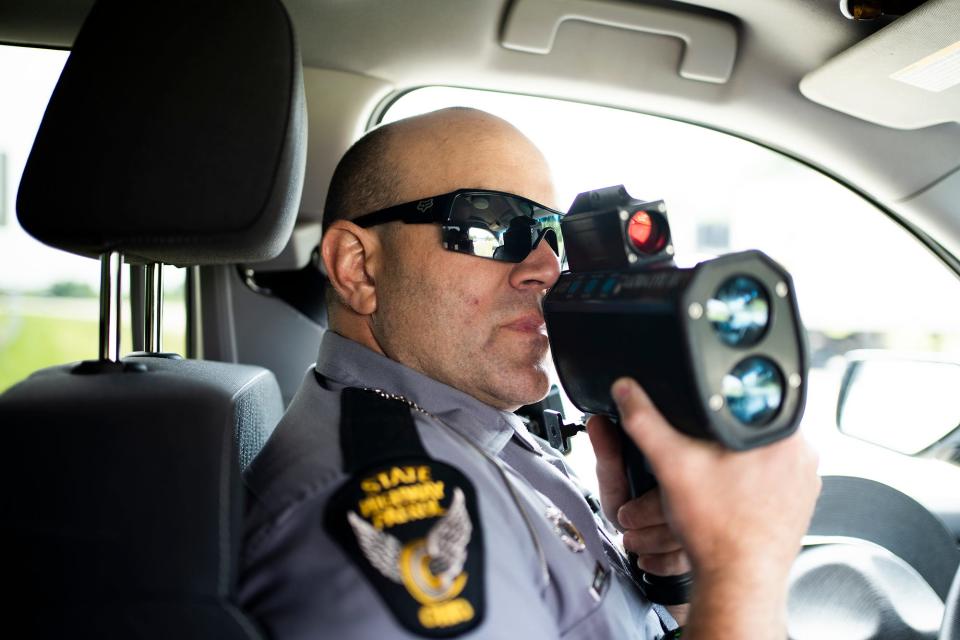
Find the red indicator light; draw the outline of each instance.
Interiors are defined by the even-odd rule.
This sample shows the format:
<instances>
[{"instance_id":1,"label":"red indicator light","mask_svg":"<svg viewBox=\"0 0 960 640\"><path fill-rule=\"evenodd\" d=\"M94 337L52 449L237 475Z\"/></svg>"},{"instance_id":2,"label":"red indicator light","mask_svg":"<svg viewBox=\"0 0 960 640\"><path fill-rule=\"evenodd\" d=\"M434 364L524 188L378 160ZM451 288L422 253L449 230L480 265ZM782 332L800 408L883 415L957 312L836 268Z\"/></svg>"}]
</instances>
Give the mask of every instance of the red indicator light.
<instances>
[{"instance_id":1,"label":"red indicator light","mask_svg":"<svg viewBox=\"0 0 960 640\"><path fill-rule=\"evenodd\" d=\"M654 253L663 249L664 237L655 221L647 211L639 210L634 213L630 219L627 226L627 232L631 242L638 251L645 253Z\"/></svg>"}]
</instances>

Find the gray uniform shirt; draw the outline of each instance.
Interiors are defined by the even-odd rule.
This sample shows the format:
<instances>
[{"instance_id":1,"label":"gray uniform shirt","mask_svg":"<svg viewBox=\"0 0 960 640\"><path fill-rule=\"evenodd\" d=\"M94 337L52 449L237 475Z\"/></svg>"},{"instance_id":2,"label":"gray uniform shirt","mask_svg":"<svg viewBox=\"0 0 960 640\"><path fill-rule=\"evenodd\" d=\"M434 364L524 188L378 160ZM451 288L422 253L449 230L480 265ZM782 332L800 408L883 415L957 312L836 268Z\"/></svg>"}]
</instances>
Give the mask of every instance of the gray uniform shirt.
<instances>
[{"instance_id":1,"label":"gray uniform shirt","mask_svg":"<svg viewBox=\"0 0 960 640\"><path fill-rule=\"evenodd\" d=\"M480 518L473 526L482 528L486 593L482 623L462 637L543 639L564 638L659 638L663 633L657 614L622 572L623 560L556 452L531 435L517 416L491 407L458 390L438 382L328 330L323 339L315 372L309 372L284 418L245 475L249 501L241 568L240 601L276 640L319 638L415 638L396 620L375 589L322 526L327 499L346 481L339 442L340 392L345 387L371 387L402 395L431 415L413 412L416 429L429 455L460 470L476 488ZM558 507L582 535L586 548L577 552L562 537L546 511Z\"/></svg>"}]
</instances>

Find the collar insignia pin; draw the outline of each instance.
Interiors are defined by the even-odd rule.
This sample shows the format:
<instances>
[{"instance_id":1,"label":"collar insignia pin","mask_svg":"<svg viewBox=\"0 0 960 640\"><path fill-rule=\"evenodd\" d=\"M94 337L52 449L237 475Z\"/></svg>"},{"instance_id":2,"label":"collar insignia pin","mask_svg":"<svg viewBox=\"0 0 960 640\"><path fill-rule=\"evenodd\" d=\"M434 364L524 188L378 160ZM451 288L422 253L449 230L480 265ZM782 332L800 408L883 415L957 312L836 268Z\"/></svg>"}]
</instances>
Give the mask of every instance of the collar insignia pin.
<instances>
[{"instance_id":1,"label":"collar insignia pin","mask_svg":"<svg viewBox=\"0 0 960 640\"><path fill-rule=\"evenodd\" d=\"M585 548L585 542L583 536L567 517L564 513L554 506L549 506L545 513L548 520L553 525L554 531L566 545L570 550L576 553L582 552Z\"/></svg>"}]
</instances>

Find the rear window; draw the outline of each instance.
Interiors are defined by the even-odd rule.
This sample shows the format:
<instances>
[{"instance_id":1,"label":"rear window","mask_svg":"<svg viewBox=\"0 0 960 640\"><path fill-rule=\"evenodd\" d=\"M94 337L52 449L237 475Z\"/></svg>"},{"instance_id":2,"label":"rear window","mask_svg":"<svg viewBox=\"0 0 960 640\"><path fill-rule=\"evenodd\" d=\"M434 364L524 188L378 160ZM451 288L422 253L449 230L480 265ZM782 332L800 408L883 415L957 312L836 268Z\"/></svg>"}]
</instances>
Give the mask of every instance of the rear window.
<instances>
[{"instance_id":1,"label":"rear window","mask_svg":"<svg viewBox=\"0 0 960 640\"><path fill-rule=\"evenodd\" d=\"M17 186L46 106L67 57L67 52L22 47L0 46L0 171L0 392L42 367L97 357L99 322L99 262L48 247L29 236L18 224L15 209ZM164 350L184 353L185 337L184 270L164 266L165 297L164 306ZM132 352L132 340L129 299L125 296L122 347L124 353ZM129 290L129 271L124 272L125 292Z\"/></svg>"}]
</instances>

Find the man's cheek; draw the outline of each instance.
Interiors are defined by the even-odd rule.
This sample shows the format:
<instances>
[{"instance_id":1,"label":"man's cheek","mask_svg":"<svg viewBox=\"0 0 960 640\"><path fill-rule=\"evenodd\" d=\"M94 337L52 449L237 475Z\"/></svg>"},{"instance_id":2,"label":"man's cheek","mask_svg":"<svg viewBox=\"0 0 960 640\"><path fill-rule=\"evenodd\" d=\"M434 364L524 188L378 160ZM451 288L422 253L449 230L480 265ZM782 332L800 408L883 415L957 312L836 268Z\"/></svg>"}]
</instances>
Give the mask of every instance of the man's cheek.
<instances>
[{"instance_id":1,"label":"man's cheek","mask_svg":"<svg viewBox=\"0 0 960 640\"><path fill-rule=\"evenodd\" d=\"M446 293L443 292L443 284L438 292L438 298L443 299L442 306L447 307L447 311L456 314L462 314L472 318L483 308L483 297L474 289L469 287L446 284Z\"/></svg>"}]
</instances>

